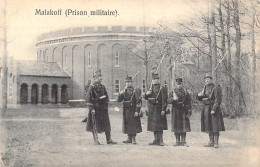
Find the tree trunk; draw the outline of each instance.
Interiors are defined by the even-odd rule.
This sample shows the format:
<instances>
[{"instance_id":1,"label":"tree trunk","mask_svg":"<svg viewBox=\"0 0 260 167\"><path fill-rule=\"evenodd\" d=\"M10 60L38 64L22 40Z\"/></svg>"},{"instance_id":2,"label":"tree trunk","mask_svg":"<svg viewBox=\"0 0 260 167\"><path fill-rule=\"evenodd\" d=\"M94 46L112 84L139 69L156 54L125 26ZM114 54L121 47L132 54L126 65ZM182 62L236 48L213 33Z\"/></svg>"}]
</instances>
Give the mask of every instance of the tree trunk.
<instances>
[{"instance_id":1,"label":"tree trunk","mask_svg":"<svg viewBox=\"0 0 260 167\"><path fill-rule=\"evenodd\" d=\"M149 90L148 77L148 60L146 59L144 63L145 63L145 82L146 90Z\"/></svg>"},{"instance_id":2,"label":"tree trunk","mask_svg":"<svg viewBox=\"0 0 260 167\"><path fill-rule=\"evenodd\" d=\"M219 75L221 79L221 82L220 82L223 88L225 103L224 101L225 106L224 110L225 114L229 114L227 112L229 107L228 100L229 100L227 95L228 93L228 86L230 86L226 83L228 83L228 77L229 77L226 69L227 63L226 51L225 40L225 33L223 17L222 10L222 2L223 1L219 0L219 9L218 7L219 14L219 18L221 30L221 51L222 59L224 56L223 63L221 63L221 71Z\"/></svg>"},{"instance_id":3,"label":"tree trunk","mask_svg":"<svg viewBox=\"0 0 260 167\"><path fill-rule=\"evenodd\" d=\"M217 82L218 84L217 73L217 69L215 69L217 65L217 54L216 39L216 35L215 18L215 0L211 0L210 15L210 26L211 42L212 59L212 67L211 65L212 75L214 76L212 76L216 84Z\"/></svg>"},{"instance_id":4,"label":"tree trunk","mask_svg":"<svg viewBox=\"0 0 260 167\"><path fill-rule=\"evenodd\" d=\"M240 51L241 47L241 33L239 19L239 11L238 0L234 0L234 23L236 34L235 40L236 42L235 60L234 64L235 78L236 82L234 90L235 99L234 102L236 102L235 106L236 110L236 114L239 116L242 116L242 98L240 88L241 90L241 74L240 65L241 55Z\"/></svg>"},{"instance_id":5,"label":"tree trunk","mask_svg":"<svg viewBox=\"0 0 260 167\"><path fill-rule=\"evenodd\" d=\"M145 48L144 52L145 52L144 58L145 72L145 85L146 83L145 87L146 85L146 90L149 90L148 75L148 56L147 51L146 40L144 40L144 46L145 44L144 48L145 46L144 50Z\"/></svg>"},{"instance_id":6,"label":"tree trunk","mask_svg":"<svg viewBox=\"0 0 260 167\"><path fill-rule=\"evenodd\" d=\"M231 45L230 28L230 4L229 0L227 2L227 19L226 24L227 30L226 35L227 33L227 72L230 76L232 74L231 55ZM227 80L227 94L228 104L227 109L230 113L231 116L234 116L235 114L232 106L233 102L232 87L233 87L232 80L228 75Z\"/></svg>"},{"instance_id":7,"label":"tree trunk","mask_svg":"<svg viewBox=\"0 0 260 167\"><path fill-rule=\"evenodd\" d=\"M171 74L171 85L172 91L175 87L175 75L176 63L174 59L172 63Z\"/></svg>"},{"instance_id":8,"label":"tree trunk","mask_svg":"<svg viewBox=\"0 0 260 167\"><path fill-rule=\"evenodd\" d=\"M209 59L210 65L209 63L210 69L209 69L211 73L212 71L210 70L212 70L211 66L212 68L212 52L211 45L212 41L211 40L210 31L209 24L207 24L207 30L209 45Z\"/></svg>"},{"instance_id":9,"label":"tree trunk","mask_svg":"<svg viewBox=\"0 0 260 167\"><path fill-rule=\"evenodd\" d=\"M5 0L5 7L3 11L3 41L4 45L3 56L3 69L2 86L2 104L1 115L2 117L5 113L7 106L7 35L6 18L6 7L7 3Z\"/></svg>"},{"instance_id":10,"label":"tree trunk","mask_svg":"<svg viewBox=\"0 0 260 167\"><path fill-rule=\"evenodd\" d=\"M251 31L251 46L252 62L252 85L251 98L251 102L252 104L251 105L254 113L255 115L256 107L256 99L255 101L256 97L256 85L255 87L256 83L256 61L255 44L255 23L256 21L255 16L256 18L255 13L255 7L253 3L253 1L251 2L252 12L252 21L250 29Z\"/></svg>"}]
</instances>

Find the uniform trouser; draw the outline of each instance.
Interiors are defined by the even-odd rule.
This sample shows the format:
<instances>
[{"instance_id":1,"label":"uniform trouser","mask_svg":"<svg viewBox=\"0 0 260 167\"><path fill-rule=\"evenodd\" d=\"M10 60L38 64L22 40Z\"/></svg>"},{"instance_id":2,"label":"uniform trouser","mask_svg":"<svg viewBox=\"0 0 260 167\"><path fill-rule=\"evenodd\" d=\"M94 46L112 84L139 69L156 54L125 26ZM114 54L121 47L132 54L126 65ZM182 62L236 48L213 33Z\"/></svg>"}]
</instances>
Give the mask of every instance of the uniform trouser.
<instances>
[{"instance_id":1,"label":"uniform trouser","mask_svg":"<svg viewBox=\"0 0 260 167\"><path fill-rule=\"evenodd\" d=\"M174 134L176 137L181 136L187 137L186 136L186 132L174 132Z\"/></svg>"},{"instance_id":2,"label":"uniform trouser","mask_svg":"<svg viewBox=\"0 0 260 167\"><path fill-rule=\"evenodd\" d=\"M108 141L112 140L111 139L111 131L107 131L108 132L105 132L107 142Z\"/></svg>"},{"instance_id":3,"label":"uniform trouser","mask_svg":"<svg viewBox=\"0 0 260 167\"><path fill-rule=\"evenodd\" d=\"M154 131L154 135L163 134L163 131Z\"/></svg>"},{"instance_id":4,"label":"uniform trouser","mask_svg":"<svg viewBox=\"0 0 260 167\"><path fill-rule=\"evenodd\" d=\"M160 138L162 142L163 135L163 131L154 131L154 136L155 140L153 141L158 142L160 142Z\"/></svg>"},{"instance_id":5,"label":"uniform trouser","mask_svg":"<svg viewBox=\"0 0 260 167\"><path fill-rule=\"evenodd\" d=\"M221 134L218 132L209 132L209 136L219 136Z\"/></svg>"},{"instance_id":6,"label":"uniform trouser","mask_svg":"<svg viewBox=\"0 0 260 167\"><path fill-rule=\"evenodd\" d=\"M181 139L185 141L186 136L186 132L175 132L174 134L176 138L176 142L179 143L180 142L180 138L183 138Z\"/></svg>"},{"instance_id":7,"label":"uniform trouser","mask_svg":"<svg viewBox=\"0 0 260 167\"><path fill-rule=\"evenodd\" d=\"M105 132L107 142L108 141L112 140L111 139L111 131L107 131L108 132ZM94 138L95 140L95 134L96 133L92 132ZM97 138L97 140L98 140L98 139Z\"/></svg>"}]
</instances>

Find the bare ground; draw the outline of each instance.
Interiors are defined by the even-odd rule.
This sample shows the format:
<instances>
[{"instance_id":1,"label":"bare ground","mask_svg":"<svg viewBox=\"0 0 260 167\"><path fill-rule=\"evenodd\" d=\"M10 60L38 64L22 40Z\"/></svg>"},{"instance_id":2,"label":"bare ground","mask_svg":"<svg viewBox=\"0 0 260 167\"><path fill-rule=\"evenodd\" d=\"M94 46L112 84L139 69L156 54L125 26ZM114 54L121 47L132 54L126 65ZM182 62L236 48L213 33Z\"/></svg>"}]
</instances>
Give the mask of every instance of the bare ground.
<instances>
[{"instance_id":1,"label":"bare ground","mask_svg":"<svg viewBox=\"0 0 260 167\"><path fill-rule=\"evenodd\" d=\"M62 166L84 166L99 167L104 166L108 167L147 166L151 167L158 166L173 166L177 167L196 166L245 166L249 167L254 166L260 166L260 120L255 118L225 119L226 132L221 132L219 149L202 147L208 140L208 134L200 132L200 114L195 112L191 118L191 124L192 132L187 134L187 141L190 147L174 147L175 139L173 134L170 130L171 123L168 118L168 131L164 131L164 141L166 145L164 147L147 145L153 140L153 134L146 130L147 119L146 115L142 118L143 132L137 135L137 145L123 144L122 141L126 139L126 135L122 134L122 119L121 112L110 111L110 117L112 129L112 136L113 140L118 141L118 145L106 145L104 133L99 135L100 142L104 145L97 146L93 145L92 134L85 131L85 125L81 121L87 113L86 109L54 108L45 109L43 108L29 107L31 108L9 109L1 123L2 127L5 127L5 133L1 133L3 144L1 154L4 166L45 166L49 167Z\"/></svg>"}]
</instances>

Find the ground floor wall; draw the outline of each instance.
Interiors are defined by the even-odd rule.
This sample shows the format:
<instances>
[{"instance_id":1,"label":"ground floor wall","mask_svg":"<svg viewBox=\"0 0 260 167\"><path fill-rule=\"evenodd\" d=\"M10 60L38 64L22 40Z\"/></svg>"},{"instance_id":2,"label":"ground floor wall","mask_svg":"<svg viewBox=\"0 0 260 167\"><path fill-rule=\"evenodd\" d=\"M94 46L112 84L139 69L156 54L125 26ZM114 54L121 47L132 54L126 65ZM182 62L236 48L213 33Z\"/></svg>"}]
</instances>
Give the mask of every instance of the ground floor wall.
<instances>
[{"instance_id":1,"label":"ground floor wall","mask_svg":"<svg viewBox=\"0 0 260 167\"><path fill-rule=\"evenodd\" d=\"M22 76L18 78L17 86L17 90L15 94L14 93L12 101L13 103L15 98L16 100L16 104L50 104L48 103L57 104L64 104L68 103L68 100L71 99L71 79L69 78L55 77L44 77L26 76Z\"/></svg>"}]
</instances>

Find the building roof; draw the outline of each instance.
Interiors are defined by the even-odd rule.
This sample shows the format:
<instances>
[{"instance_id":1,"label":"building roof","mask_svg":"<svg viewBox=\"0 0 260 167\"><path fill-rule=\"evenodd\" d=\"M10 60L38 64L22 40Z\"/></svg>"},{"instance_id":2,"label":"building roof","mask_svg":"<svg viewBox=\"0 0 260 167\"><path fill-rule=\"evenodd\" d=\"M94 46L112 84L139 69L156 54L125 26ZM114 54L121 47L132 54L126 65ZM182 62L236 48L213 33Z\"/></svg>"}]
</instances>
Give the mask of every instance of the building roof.
<instances>
[{"instance_id":1,"label":"building roof","mask_svg":"<svg viewBox=\"0 0 260 167\"><path fill-rule=\"evenodd\" d=\"M18 61L19 67L19 71L20 75L35 76L42 76L59 77L70 77L70 75L64 70L61 67L58 63L54 62L36 61Z\"/></svg>"}]
</instances>

